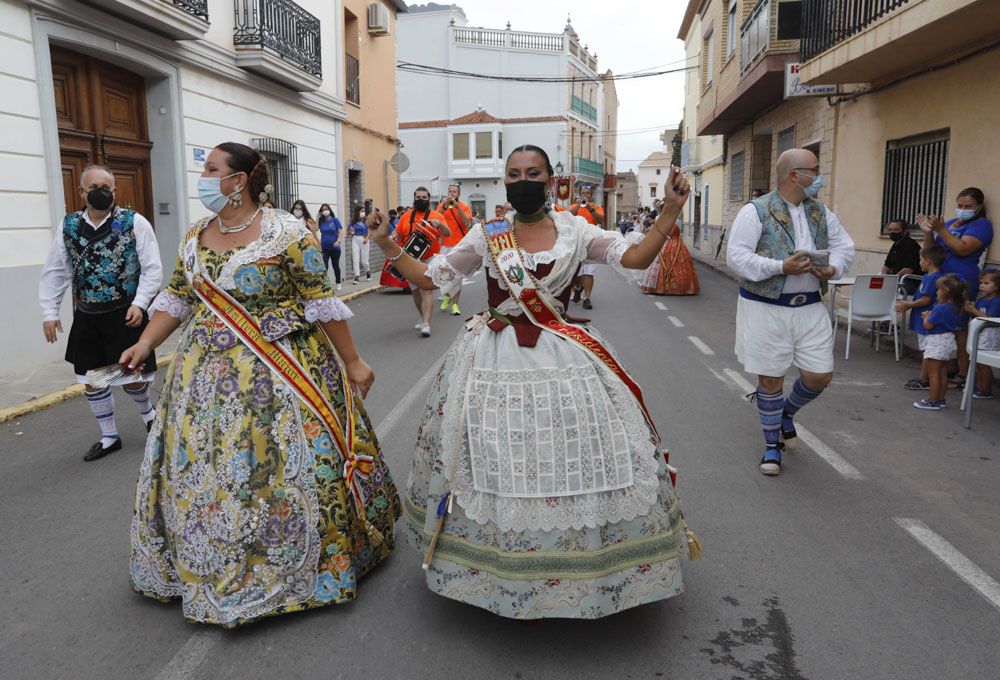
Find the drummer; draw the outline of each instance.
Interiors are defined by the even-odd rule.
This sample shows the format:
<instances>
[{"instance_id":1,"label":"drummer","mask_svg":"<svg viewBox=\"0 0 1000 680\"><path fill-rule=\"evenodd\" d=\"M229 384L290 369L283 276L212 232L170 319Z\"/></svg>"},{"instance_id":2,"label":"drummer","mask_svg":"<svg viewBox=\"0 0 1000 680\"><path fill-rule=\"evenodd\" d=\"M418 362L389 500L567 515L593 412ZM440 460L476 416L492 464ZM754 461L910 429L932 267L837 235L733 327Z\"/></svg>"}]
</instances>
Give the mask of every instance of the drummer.
<instances>
[{"instance_id":1,"label":"drummer","mask_svg":"<svg viewBox=\"0 0 1000 680\"><path fill-rule=\"evenodd\" d=\"M393 234L397 244L405 248L414 227L426 222L424 233L432 237L431 246L421 259L428 260L440 252L443 240L451 234L442 214L430 208L430 194L427 188L420 186L413 193L413 207L402 214ZM412 287L413 300L419 315L418 323L414 326L420 333L423 338L431 335L430 321L433 313L434 299L432 290L423 290L418 287Z\"/></svg>"}]
</instances>

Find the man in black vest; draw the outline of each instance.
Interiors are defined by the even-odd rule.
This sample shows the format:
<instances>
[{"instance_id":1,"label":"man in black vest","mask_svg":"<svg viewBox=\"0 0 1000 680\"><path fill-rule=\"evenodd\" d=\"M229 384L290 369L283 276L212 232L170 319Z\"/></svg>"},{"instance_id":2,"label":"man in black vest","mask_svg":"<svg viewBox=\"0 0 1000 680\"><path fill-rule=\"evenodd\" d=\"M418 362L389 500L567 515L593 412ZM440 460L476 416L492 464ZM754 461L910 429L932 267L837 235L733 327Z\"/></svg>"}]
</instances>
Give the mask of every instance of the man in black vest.
<instances>
[{"instance_id":1,"label":"man in black vest","mask_svg":"<svg viewBox=\"0 0 1000 680\"><path fill-rule=\"evenodd\" d=\"M919 262L921 245L910 236L908 223L901 219L893 219L887 227L887 233L892 243L885 260L882 269L882 274L896 274L901 277L910 274L923 275ZM919 280L911 279L904 283L907 293L912 296L919 286Z\"/></svg>"},{"instance_id":2,"label":"man in black vest","mask_svg":"<svg viewBox=\"0 0 1000 680\"><path fill-rule=\"evenodd\" d=\"M158 292L162 277L160 254L151 224L141 214L115 205L115 176L104 166L91 165L81 175L80 195L86 206L84 210L68 214L54 240L42 272L39 289L45 339L53 344L62 330L59 309L65 290L72 286L74 314L65 357L73 365L77 380L85 385L85 394L101 429L101 439L90 447L84 457L85 462L96 460L123 447L114 418L114 399L109 386L93 386L87 376L88 371L116 364L123 351L138 341L147 321L146 309ZM152 353L142 368L140 376L123 376L111 383L122 386L136 404L148 431L154 418L154 410L149 398L149 384L155 375L156 361Z\"/></svg>"}]
</instances>

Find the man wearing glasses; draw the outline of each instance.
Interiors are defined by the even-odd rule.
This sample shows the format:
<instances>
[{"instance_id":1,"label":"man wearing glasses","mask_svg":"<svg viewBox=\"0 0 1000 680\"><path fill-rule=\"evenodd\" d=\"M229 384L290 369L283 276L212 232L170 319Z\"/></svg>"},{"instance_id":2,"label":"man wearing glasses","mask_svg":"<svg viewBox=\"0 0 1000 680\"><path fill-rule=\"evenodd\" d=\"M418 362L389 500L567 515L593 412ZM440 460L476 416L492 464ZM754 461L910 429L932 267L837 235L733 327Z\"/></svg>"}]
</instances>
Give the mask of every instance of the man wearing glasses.
<instances>
[{"instance_id":1,"label":"man wearing glasses","mask_svg":"<svg viewBox=\"0 0 1000 680\"><path fill-rule=\"evenodd\" d=\"M777 190L754 200L742 208L732 225L726 262L740 276L735 351L746 372L759 376L755 395L765 442L765 451L757 467L764 475L779 475L782 449L796 442L793 416L821 393L831 380L833 372L833 335L830 320L820 300L829 279L846 275L854 258L854 243L836 216L817 197L824 183L817 157L807 149L791 149L780 155L776 165ZM794 364L800 372L787 398L783 395L784 375Z\"/></svg>"}]
</instances>

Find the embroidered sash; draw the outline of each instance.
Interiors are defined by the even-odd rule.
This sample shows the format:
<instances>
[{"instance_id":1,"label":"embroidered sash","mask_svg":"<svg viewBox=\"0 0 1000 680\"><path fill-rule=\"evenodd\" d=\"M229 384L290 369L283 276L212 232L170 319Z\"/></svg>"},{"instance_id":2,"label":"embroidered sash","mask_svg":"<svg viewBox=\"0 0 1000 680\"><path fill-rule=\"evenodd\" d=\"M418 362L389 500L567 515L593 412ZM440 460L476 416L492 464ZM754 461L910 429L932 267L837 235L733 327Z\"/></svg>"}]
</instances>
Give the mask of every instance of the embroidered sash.
<instances>
[{"instance_id":1,"label":"embroidered sash","mask_svg":"<svg viewBox=\"0 0 1000 680\"><path fill-rule=\"evenodd\" d=\"M354 500L356 511L369 530L373 529L366 518L364 492L360 482L369 478L374 468L374 457L365 454L355 453L355 417L349 383L341 361L339 365L345 396L346 427L342 427L334 408L322 391L293 355L278 344L266 339L255 320L245 308L204 273L197 252L197 235L194 235L194 257L187 257L185 270L193 290L219 320L289 387L293 392L320 421L329 433L344 462L343 476Z\"/></svg>"},{"instance_id":2,"label":"embroidered sash","mask_svg":"<svg viewBox=\"0 0 1000 680\"><path fill-rule=\"evenodd\" d=\"M644 402L640 387L602 344L582 328L564 320L559 312L539 294L538 284L525 265L511 225L505 218L490 220L483 227L491 259L495 269L506 285L512 298L521 308L527 319L537 326L574 343L595 356L624 383L634 398L658 444L660 437L652 418Z\"/></svg>"}]
</instances>

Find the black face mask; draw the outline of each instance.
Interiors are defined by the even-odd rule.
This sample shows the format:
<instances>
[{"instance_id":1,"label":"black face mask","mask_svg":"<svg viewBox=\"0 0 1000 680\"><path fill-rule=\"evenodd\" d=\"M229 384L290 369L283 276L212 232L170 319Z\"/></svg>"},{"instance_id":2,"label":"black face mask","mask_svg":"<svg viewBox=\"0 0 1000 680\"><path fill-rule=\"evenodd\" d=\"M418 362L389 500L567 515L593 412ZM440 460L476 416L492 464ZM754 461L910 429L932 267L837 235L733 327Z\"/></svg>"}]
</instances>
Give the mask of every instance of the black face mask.
<instances>
[{"instance_id":1,"label":"black face mask","mask_svg":"<svg viewBox=\"0 0 1000 680\"><path fill-rule=\"evenodd\" d=\"M97 210L102 211L108 209L112 204L114 200L114 195L112 191L102 187L91 189L87 194L87 201L90 206Z\"/></svg>"},{"instance_id":2,"label":"black face mask","mask_svg":"<svg viewBox=\"0 0 1000 680\"><path fill-rule=\"evenodd\" d=\"M889 237L893 242L897 242L904 238L904 232L890 232Z\"/></svg>"},{"instance_id":3,"label":"black face mask","mask_svg":"<svg viewBox=\"0 0 1000 680\"><path fill-rule=\"evenodd\" d=\"M421 212L425 212L429 210L430 204L428 199L414 199L414 203L413 206L416 211Z\"/></svg>"},{"instance_id":4,"label":"black face mask","mask_svg":"<svg viewBox=\"0 0 1000 680\"><path fill-rule=\"evenodd\" d=\"M536 213L544 206L546 199L546 183L541 181L522 180L506 184L507 201L511 203L515 211L523 215L530 215Z\"/></svg>"}]
</instances>

